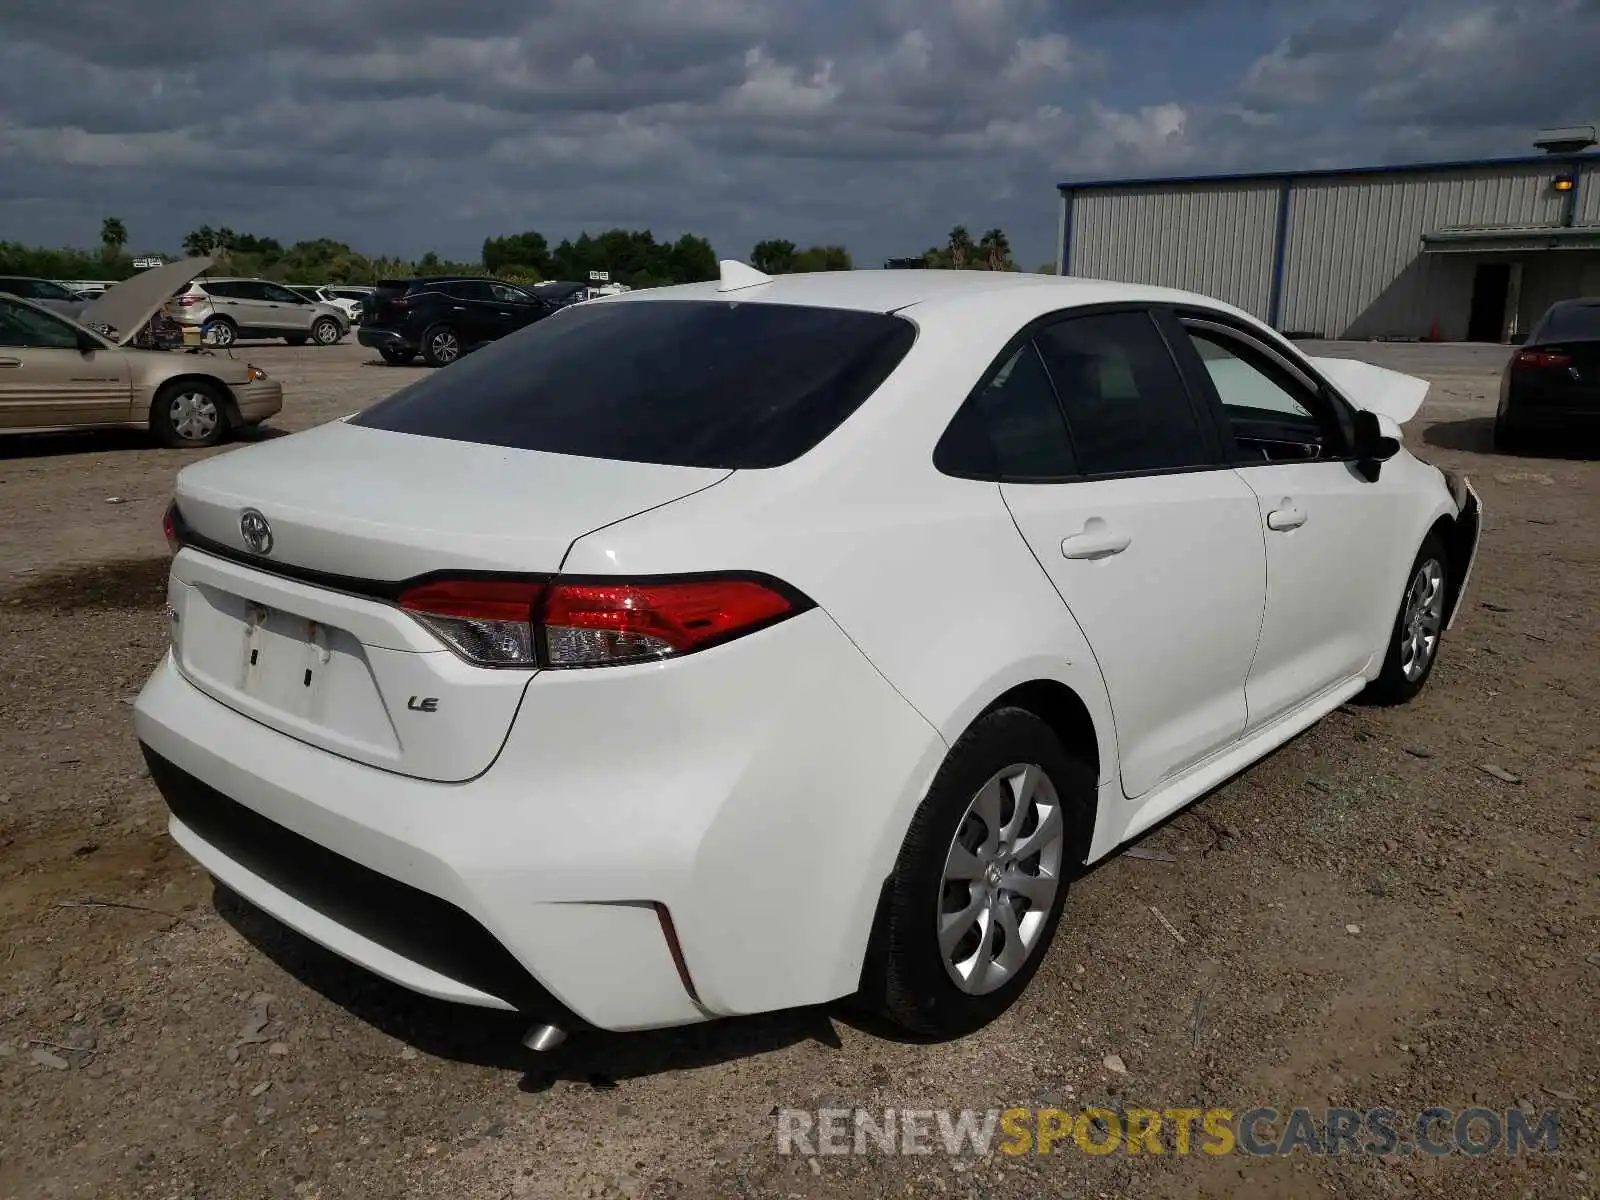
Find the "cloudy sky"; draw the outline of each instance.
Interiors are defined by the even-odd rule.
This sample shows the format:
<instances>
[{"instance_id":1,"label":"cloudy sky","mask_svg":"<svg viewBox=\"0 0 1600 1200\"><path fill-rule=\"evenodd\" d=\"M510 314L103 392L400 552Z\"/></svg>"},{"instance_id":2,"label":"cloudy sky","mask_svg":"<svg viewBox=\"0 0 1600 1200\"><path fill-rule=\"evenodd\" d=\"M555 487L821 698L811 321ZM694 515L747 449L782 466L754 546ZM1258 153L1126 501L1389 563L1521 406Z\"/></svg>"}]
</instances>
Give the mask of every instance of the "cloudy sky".
<instances>
[{"instance_id":1,"label":"cloudy sky","mask_svg":"<svg viewBox=\"0 0 1600 1200\"><path fill-rule=\"evenodd\" d=\"M204 222L290 241L329 234L370 253L475 258L484 235L536 228L553 240L616 225L709 235L720 256L744 257L762 237L847 244L860 264L924 250L957 223L1006 229L1025 267L1053 257L1056 180L1159 173L1291 168L1526 153L1536 127L1600 120L1600 0L611 0L152 0L4 0L0 5L0 240L93 245L103 215L123 217L136 250L176 248L184 232Z\"/></svg>"}]
</instances>

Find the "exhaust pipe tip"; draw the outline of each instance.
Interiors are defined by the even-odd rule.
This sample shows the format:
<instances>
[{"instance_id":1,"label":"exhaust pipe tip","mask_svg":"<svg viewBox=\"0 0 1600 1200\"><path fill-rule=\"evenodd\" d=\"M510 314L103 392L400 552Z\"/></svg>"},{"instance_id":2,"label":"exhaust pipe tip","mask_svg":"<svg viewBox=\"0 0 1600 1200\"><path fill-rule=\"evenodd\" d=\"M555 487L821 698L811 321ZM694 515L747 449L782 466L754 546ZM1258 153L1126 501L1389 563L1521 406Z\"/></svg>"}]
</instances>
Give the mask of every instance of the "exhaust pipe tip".
<instances>
[{"instance_id":1,"label":"exhaust pipe tip","mask_svg":"<svg viewBox=\"0 0 1600 1200\"><path fill-rule=\"evenodd\" d=\"M555 1049L565 1042L568 1035L566 1030L551 1024L540 1024L531 1027L522 1037L522 1045L528 1049L537 1052L547 1052Z\"/></svg>"}]
</instances>

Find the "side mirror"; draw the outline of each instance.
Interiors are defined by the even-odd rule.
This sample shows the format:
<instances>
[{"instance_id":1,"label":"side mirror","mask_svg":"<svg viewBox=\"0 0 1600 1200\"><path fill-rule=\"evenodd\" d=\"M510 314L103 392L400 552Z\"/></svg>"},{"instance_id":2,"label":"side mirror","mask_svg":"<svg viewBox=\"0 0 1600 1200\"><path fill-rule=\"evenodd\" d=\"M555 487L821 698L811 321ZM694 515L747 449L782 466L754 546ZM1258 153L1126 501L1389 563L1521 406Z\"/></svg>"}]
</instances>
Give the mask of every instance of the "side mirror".
<instances>
[{"instance_id":1,"label":"side mirror","mask_svg":"<svg viewBox=\"0 0 1600 1200\"><path fill-rule=\"evenodd\" d=\"M1379 478L1382 463L1395 455L1400 450L1400 442L1395 438L1385 434L1376 415L1368 410L1357 410L1354 415L1354 450L1357 467L1364 478L1374 482Z\"/></svg>"}]
</instances>

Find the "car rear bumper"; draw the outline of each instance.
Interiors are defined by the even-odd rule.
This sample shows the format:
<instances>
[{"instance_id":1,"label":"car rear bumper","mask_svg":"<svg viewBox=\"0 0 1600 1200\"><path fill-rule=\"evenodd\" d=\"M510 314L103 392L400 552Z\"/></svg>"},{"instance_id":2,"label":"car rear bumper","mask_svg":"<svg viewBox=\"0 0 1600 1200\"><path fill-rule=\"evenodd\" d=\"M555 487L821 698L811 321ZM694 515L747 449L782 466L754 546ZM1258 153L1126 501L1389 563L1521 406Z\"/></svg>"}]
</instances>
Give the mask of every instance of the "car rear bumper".
<instances>
[{"instance_id":1,"label":"car rear bumper","mask_svg":"<svg viewBox=\"0 0 1600 1200\"><path fill-rule=\"evenodd\" d=\"M415 353L419 348L418 343L408 340L401 332L388 328L371 326L363 324L357 330L357 339L359 344L376 349L388 349Z\"/></svg>"},{"instance_id":2,"label":"car rear bumper","mask_svg":"<svg viewBox=\"0 0 1600 1200\"><path fill-rule=\"evenodd\" d=\"M628 1031L826 1001L856 990L880 888L945 748L934 730L889 686L824 613L814 610L743 640L670 664L542 674L534 679L496 763L461 785L422 781L341 758L271 730L198 691L166 657L135 705L135 727L172 813L172 835L218 879L289 926L369 970L426 995L540 1016L551 1005L599 1028Z\"/></svg>"}]
</instances>

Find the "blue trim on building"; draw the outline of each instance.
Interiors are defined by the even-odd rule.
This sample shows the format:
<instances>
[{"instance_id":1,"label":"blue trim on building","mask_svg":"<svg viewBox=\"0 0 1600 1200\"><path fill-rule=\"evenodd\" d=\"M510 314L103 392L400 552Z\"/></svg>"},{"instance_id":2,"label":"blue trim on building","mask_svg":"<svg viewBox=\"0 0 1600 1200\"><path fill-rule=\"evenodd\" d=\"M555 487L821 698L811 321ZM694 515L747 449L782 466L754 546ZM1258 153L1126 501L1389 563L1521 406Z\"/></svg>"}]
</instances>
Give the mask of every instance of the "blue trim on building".
<instances>
[{"instance_id":1,"label":"blue trim on building","mask_svg":"<svg viewBox=\"0 0 1600 1200\"><path fill-rule=\"evenodd\" d=\"M1060 267L1059 274L1064 277L1071 274L1071 257L1073 222L1073 195L1069 192L1063 192L1062 199L1064 209L1062 223L1062 244L1060 252Z\"/></svg>"},{"instance_id":2,"label":"blue trim on building","mask_svg":"<svg viewBox=\"0 0 1600 1200\"><path fill-rule=\"evenodd\" d=\"M1379 175L1412 174L1443 171L1546 164L1554 170L1572 166L1581 172L1583 164L1600 161L1600 154L1586 153L1576 155L1544 154L1503 158L1477 159L1389 165L1265 172L1254 172L1071 181L1058 183L1058 190L1065 194L1078 191L1163 185L1187 185L1211 183L1284 182Z\"/></svg>"},{"instance_id":3,"label":"blue trim on building","mask_svg":"<svg viewBox=\"0 0 1600 1200\"><path fill-rule=\"evenodd\" d=\"M1292 190L1292 179L1283 178L1280 185L1274 247L1273 268L1267 322L1273 329L1281 329L1280 319L1286 268L1286 249Z\"/></svg>"}]
</instances>

